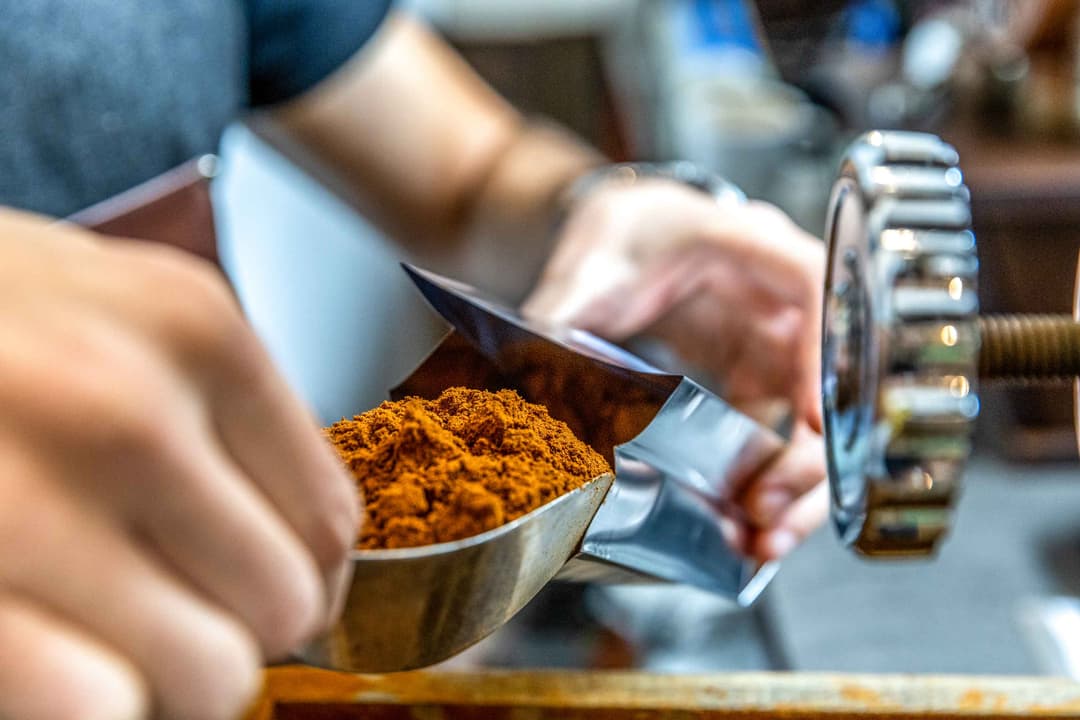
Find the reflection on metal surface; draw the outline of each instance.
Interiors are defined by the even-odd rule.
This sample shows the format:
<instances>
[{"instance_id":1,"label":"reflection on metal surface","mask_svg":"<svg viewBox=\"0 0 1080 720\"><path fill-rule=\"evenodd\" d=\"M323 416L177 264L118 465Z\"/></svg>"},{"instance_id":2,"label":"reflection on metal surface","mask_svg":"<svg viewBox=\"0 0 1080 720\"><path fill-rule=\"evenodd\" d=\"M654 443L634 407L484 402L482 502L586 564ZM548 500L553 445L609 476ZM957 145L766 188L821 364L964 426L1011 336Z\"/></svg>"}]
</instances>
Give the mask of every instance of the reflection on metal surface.
<instances>
[{"instance_id":1,"label":"reflection on metal surface","mask_svg":"<svg viewBox=\"0 0 1080 720\"><path fill-rule=\"evenodd\" d=\"M585 332L520 318L515 312L479 295L470 287L418 269L407 268L430 304L454 326L453 331L412 376L391 392L392 397L411 395L433 397L454 383L485 389L515 388L528 400L546 405L552 416L567 423L576 434L614 464L614 446L636 436L646 427L680 383L680 376L660 373L636 357Z\"/></svg>"},{"instance_id":2,"label":"reflection on metal surface","mask_svg":"<svg viewBox=\"0 0 1080 720\"><path fill-rule=\"evenodd\" d=\"M403 550L357 551L354 556L354 577L343 621L326 640L303 655L308 662L357 671L401 670L436 663L478 641L507 620L563 568L570 579L624 581L628 579L688 583L748 604L775 573L774 565L759 569L733 551L725 530L742 519L728 510L734 493L783 446L779 435L741 414L691 380L657 371L640 359L589 334L527 320L464 285L415 268L406 268L424 295L455 329L392 395L433 397L454 384L486 389L515 388L529 401L540 403L613 463L617 479L603 478L499 529L459 542Z\"/></svg>"},{"instance_id":3,"label":"reflection on metal surface","mask_svg":"<svg viewBox=\"0 0 1080 720\"><path fill-rule=\"evenodd\" d=\"M1080 377L1073 378L1074 420L1074 433L1076 438L1078 453L1080 453ZM1075 322L1080 322L1080 253L1078 253L1077 266L1074 278L1073 309L1072 315Z\"/></svg>"},{"instance_id":4,"label":"reflection on metal surface","mask_svg":"<svg viewBox=\"0 0 1080 720\"><path fill-rule=\"evenodd\" d=\"M738 596L746 603L757 593L743 594L756 570L731 549L721 521L734 489L780 449L779 439L689 379L684 379L652 422L639 435L615 448L617 482L589 527L582 543L582 558L597 559L659 579L689 584L721 594Z\"/></svg>"},{"instance_id":5,"label":"reflection on metal surface","mask_svg":"<svg viewBox=\"0 0 1080 720\"><path fill-rule=\"evenodd\" d=\"M546 405L553 416L564 421L583 439L613 462L617 480L582 540L581 551L562 577L595 580L626 580L629 574L650 579L693 584L716 593L752 600L745 592L757 569L732 550L722 522L734 492L782 447L780 438L690 379L660 372L637 357L590 334L525 318L463 285L411 266L408 270L429 302L454 326L475 352L462 352L460 340L447 339L452 351L439 350L394 394L435 393L446 387L447 377L468 375L484 387L514 387L529 400Z\"/></svg>"},{"instance_id":6,"label":"reflection on metal surface","mask_svg":"<svg viewBox=\"0 0 1080 720\"><path fill-rule=\"evenodd\" d=\"M464 540L414 548L354 551L352 559L353 577L343 616L329 636L305 649L301 659L312 665L356 672L389 672L428 666L440 662L478 642L511 618L547 583L574 552L585 529L611 485L612 477L605 474L587 485L501 527Z\"/></svg>"},{"instance_id":7,"label":"reflection on metal surface","mask_svg":"<svg viewBox=\"0 0 1080 720\"><path fill-rule=\"evenodd\" d=\"M968 202L954 149L931 134L872 131L850 148L834 188L826 234L829 249L824 308L822 375L826 444L835 522L844 541L867 555L923 555L932 551L949 526L948 509L958 489L979 404L974 388L980 340L976 278L978 264Z\"/></svg>"}]
</instances>

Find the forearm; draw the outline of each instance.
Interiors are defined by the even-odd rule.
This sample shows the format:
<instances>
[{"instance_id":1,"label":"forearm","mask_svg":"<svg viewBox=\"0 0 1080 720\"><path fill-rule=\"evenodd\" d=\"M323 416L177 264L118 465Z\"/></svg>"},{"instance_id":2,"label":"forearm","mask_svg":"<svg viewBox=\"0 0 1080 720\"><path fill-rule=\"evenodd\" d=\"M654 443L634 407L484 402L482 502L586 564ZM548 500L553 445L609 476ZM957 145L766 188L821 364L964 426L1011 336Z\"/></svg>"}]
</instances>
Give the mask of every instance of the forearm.
<instances>
[{"instance_id":1,"label":"forearm","mask_svg":"<svg viewBox=\"0 0 1080 720\"><path fill-rule=\"evenodd\" d=\"M375 42L337 75L297 101L273 113L276 122L343 180L349 194L367 216L416 254L473 278L488 277L493 262L504 277L512 263L518 287L495 287L505 294L521 294L545 255L557 194L570 180L603 159L583 143L556 127L529 122L490 89L448 46L416 21L400 16L391 19Z\"/></svg>"},{"instance_id":2,"label":"forearm","mask_svg":"<svg viewBox=\"0 0 1080 720\"><path fill-rule=\"evenodd\" d=\"M559 126L541 123L523 123L510 144L493 159L487 180L471 197L466 221L450 239L459 250L459 260L472 278L512 301L522 300L536 280L554 245L556 225L563 211L561 197L566 187L590 168L605 161L604 157Z\"/></svg>"}]
</instances>

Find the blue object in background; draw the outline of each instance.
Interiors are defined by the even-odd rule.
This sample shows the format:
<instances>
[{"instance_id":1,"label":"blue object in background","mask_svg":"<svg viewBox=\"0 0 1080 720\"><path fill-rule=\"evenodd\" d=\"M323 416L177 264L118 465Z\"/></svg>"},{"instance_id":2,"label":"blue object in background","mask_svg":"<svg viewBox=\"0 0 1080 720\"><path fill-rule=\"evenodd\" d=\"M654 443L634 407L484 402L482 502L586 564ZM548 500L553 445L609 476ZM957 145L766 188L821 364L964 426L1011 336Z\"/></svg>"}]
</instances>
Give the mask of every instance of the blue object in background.
<instances>
[{"instance_id":1,"label":"blue object in background","mask_svg":"<svg viewBox=\"0 0 1080 720\"><path fill-rule=\"evenodd\" d=\"M758 54L762 51L751 14L744 0L690 0L690 15L694 22L694 31L689 34L695 49L725 47L736 47Z\"/></svg>"},{"instance_id":2,"label":"blue object in background","mask_svg":"<svg viewBox=\"0 0 1080 720\"><path fill-rule=\"evenodd\" d=\"M901 36L901 17L898 9L892 0L855 0L846 9L844 21L845 34L847 41L858 45L865 51L886 50L894 45Z\"/></svg>"}]
</instances>

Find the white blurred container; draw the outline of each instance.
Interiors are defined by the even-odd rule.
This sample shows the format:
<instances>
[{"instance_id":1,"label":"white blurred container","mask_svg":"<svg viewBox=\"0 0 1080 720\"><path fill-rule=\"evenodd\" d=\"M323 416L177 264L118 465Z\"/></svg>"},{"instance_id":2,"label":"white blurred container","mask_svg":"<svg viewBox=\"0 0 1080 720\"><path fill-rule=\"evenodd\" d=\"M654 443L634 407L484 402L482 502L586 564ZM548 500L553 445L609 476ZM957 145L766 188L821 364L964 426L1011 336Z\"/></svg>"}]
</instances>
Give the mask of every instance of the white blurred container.
<instances>
[{"instance_id":1,"label":"white blurred container","mask_svg":"<svg viewBox=\"0 0 1080 720\"><path fill-rule=\"evenodd\" d=\"M253 325L290 383L310 404L325 424L367 410L387 398L388 389L407 376L447 330L445 324L429 309L399 266L401 251L349 207L268 146L242 124L228 129L221 146L221 173L214 188L221 260Z\"/></svg>"},{"instance_id":2,"label":"white blurred container","mask_svg":"<svg viewBox=\"0 0 1080 720\"><path fill-rule=\"evenodd\" d=\"M751 197L773 199L773 186L777 177L799 152L800 146L812 133L817 111L798 89L766 78L731 75L718 75L713 77L686 79L674 90L670 121L676 154L731 179Z\"/></svg>"}]
</instances>

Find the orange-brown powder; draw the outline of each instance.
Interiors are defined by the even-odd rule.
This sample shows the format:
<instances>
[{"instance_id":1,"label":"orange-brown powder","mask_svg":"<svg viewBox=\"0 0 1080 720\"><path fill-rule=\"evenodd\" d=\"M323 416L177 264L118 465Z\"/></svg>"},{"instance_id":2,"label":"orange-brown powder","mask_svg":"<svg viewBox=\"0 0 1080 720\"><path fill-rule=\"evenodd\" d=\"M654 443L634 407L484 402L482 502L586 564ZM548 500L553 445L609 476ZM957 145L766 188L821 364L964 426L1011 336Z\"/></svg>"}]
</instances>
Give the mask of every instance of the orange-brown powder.
<instances>
[{"instance_id":1,"label":"orange-brown powder","mask_svg":"<svg viewBox=\"0 0 1080 720\"><path fill-rule=\"evenodd\" d=\"M435 401L412 397L379 406L350 420L341 420L324 431L355 476L367 506L357 546L364 549L410 547L465 538L495 528L536 508L610 470L604 458L574 436L563 422L553 419L543 406L528 403L512 390L493 392L456 387L447 389Z\"/></svg>"}]
</instances>

